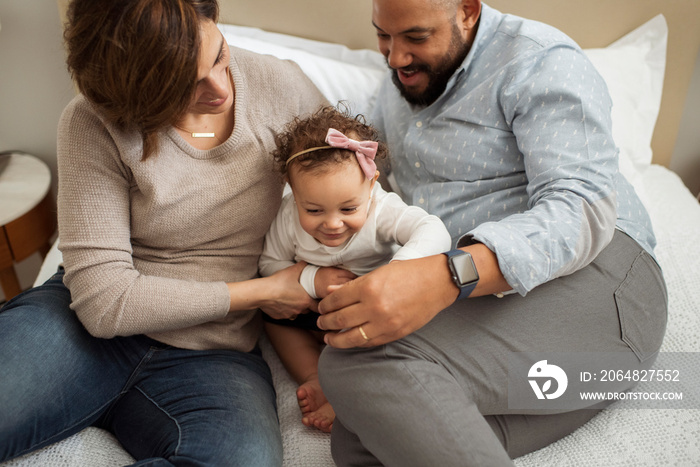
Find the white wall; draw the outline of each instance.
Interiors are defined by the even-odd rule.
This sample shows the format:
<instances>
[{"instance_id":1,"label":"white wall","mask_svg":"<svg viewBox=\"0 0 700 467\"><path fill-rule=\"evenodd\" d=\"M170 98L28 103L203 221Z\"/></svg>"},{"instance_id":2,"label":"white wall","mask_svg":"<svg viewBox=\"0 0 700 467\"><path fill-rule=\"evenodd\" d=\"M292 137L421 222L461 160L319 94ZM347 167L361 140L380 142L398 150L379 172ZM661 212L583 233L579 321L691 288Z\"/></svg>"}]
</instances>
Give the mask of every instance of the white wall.
<instances>
[{"instance_id":1,"label":"white wall","mask_svg":"<svg viewBox=\"0 0 700 467\"><path fill-rule=\"evenodd\" d=\"M700 53L696 61L687 96L678 136L671 161L670 168L680 175L687 187L697 196L700 191Z\"/></svg>"},{"instance_id":2,"label":"white wall","mask_svg":"<svg viewBox=\"0 0 700 467\"><path fill-rule=\"evenodd\" d=\"M61 112L75 93L65 65L65 55L62 42L62 29L55 0L0 0L0 19L2 26L0 33L0 150L17 149L33 154L47 162L55 176L56 127Z\"/></svg>"},{"instance_id":3,"label":"white wall","mask_svg":"<svg viewBox=\"0 0 700 467\"><path fill-rule=\"evenodd\" d=\"M0 151L12 149L24 151L35 155L45 161L53 171L55 191L56 157L56 128L61 111L74 95L74 90L65 65L65 57L62 41L62 32L56 0L0 0L0 21L2 25L0 32ZM23 288L31 285L40 265L40 260L37 255L22 262L16 268ZM0 302L4 299L0 290Z\"/></svg>"}]
</instances>

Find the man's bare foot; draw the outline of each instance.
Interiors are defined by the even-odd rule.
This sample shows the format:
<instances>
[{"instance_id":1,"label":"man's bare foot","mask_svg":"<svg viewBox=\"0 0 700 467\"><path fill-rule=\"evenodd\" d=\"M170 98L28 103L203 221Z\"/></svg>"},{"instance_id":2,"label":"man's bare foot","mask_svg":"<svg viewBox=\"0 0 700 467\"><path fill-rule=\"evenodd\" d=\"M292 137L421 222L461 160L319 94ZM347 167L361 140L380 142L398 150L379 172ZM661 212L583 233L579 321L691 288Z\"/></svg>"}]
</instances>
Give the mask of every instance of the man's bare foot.
<instances>
[{"instance_id":1,"label":"man's bare foot","mask_svg":"<svg viewBox=\"0 0 700 467\"><path fill-rule=\"evenodd\" d=\"M331 431L332 425L335 418L335 413L333 409L323 393L318 378L314 377L300 385L296 392L298 401L302 414L302 423L308 427L313 427L328 433Z\"/></svg>"}]
</instances>

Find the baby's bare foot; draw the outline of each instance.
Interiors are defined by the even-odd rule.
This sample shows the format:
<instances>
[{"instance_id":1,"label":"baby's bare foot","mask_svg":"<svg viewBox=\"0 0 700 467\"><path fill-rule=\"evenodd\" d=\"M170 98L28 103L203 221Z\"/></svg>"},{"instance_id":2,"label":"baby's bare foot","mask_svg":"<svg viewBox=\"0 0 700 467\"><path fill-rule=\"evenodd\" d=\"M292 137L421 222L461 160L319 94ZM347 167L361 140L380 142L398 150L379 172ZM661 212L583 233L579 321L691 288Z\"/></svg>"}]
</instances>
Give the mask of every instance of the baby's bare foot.
<instances>
[{"instance_id":1,"label":"baby's bare foot","mask_svg":"<svg viewBox=\"0 0 700 467\"><path fill-rule=\"evenodd\" d=\"M298 401L302 414L302 423L306 426L316 428L324 432L330 432L335 418L335 412L325 397L321 389L320 384L317 378L312 378L298 387L297 392Z\"/></svg>"}]
</instances>

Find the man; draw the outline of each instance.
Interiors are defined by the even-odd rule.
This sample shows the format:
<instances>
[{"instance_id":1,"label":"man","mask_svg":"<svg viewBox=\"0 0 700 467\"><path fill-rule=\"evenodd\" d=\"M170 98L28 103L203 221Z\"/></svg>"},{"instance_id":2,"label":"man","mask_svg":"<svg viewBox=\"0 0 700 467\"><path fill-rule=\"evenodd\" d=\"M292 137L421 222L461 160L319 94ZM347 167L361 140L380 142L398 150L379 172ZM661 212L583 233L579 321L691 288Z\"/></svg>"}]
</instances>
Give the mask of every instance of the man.
<instances>
[{"instance_id":1,"label":"man","mask_svg":"<svg viewBox=\"0 0 700 467\"><path fill-rule=\"evenodd\" d=\"M329 331L320 364L321 385L337 414L332 437L333 456L338 465L461 466L511 465L510 459L544 446L575 430L598 412L579 405L545 411L509 407L509 358L522 352L577 353L593 351L615 353L628 370L649 368L662 342L666 320L666 296L662 275L652 256L655 242L649 219L631 187L617 171L617 151L611 136L610 99L604 82L576 44L559 31L539 23L499 13L477 0L373 0L373 22L391 74L381 89L373 122L383 132L392 154L392 177L405 200L443 218L459 250L418 260L394 262L337 289L319 304L319 327ZM568 383L572 392L581 384L570 377ZM626 381L615 389L629 389Z\"/></svg>"}]
</instances>

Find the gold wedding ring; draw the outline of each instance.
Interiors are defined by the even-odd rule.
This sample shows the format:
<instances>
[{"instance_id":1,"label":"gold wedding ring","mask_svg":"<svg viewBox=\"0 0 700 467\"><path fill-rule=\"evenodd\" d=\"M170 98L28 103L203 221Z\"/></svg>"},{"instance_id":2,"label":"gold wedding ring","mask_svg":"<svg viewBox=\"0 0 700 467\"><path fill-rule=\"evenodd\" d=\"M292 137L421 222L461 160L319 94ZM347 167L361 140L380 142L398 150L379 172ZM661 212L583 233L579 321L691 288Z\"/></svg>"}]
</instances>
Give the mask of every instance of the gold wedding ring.
<instances>
[{"instance_id":1,"label":"gold wedding ring","mask_svg":"<svg viewBox=\"0 0 700 467\"><path fill-rule=\"evenodd\" d=\"M362 327L362 325L361 325L357 327L360 333L365 341L369 341L370 340L366 334Z\"/></svg>"}]
</instances>

